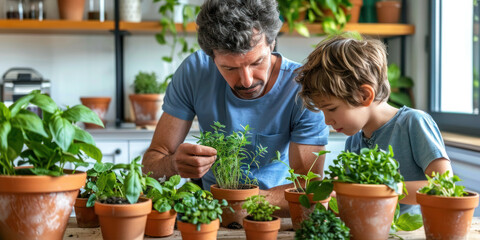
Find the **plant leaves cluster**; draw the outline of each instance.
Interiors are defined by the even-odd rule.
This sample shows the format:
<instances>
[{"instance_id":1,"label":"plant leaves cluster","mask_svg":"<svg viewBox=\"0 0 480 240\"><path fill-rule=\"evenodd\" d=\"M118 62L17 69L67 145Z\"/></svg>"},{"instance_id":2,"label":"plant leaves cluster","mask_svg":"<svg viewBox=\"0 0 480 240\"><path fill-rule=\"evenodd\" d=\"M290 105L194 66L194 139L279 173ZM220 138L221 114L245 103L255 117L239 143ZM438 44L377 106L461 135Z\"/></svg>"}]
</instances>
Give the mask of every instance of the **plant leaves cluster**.
<instances>
[{"instance_id":1,"label":"plant leaves cluster","mask_svg":"<svg viewBox=\"0 0 480 240\"><path fill-rule=\"evenodd\" d=\"M91 174L96 176L95 187L97 191L89 197L88 206L93 205L95 199L104 202L109 198L117 198L126 199L131 204L137 203L138 200L142 192L146 191L147 185L160 191L163 190L158 181L142 173L141 168L143 165L139 164L141 157L138 156L128 164L114 164L109 163L101 164L103 163L96 164L97 168L96 170L97 174ZM113 171L118 169L120 171Z\"/></svg>"},{"instance_id":2,"label":"plant leaves cluster","mask_svg":"<svg viewBox=\"0 0 480 240\"><path fill-rule=\"evenodd\" d=\"M177 31L177 27L173 18L174 14L175 6L179 6L181 5L179 0L153 0L154 3L158 2L163 3L158 10L162 17L160 18L161 31L155 35L157 42L161 45L166 45L171 47L171 51L166 55L162 57L162 60L168 63L172 63L176 55L180 58L185 54L195 52L199 47L197 43L190 44L186 41L187 31L187 24L195 21L195 19L200 10L199 6L184 4L182 10L181 8L183 22L181 26L181 32ZM167 81L173 77L173 72L164 79ZM167 35L171 36L172 42L167 41Z\"/></svg>"},{"instance_id":3,"label":"plant leaves cluster","mask_svg":"<svg viewBox=\"0 0 480 240\"><path fill-rule=\"evenodd\" d=\"M224 130L225 126L216 121L211 127L213 128L213 132L207 131L201 132L199 137L195 136L198 140L197 143L217 149L217 159L211 168L218 184L220 188L229 189L237 189L241 188L242 184L258 184L256 179L249 178L250 169L252 165L259 167L257 157L263 157L267 150L267 148L260 145L255 153L249 152L246 148L246 146L251 143L248 141L249 129L250 131L249 125L245 126L243 131L234 131L230 134L226 135ZM244 162L248 160L250 162Z\"/></svg>"},{"instance_id":4,"label":"plant leaves cluster","mask_svg":"<svg viewBox=\"0 0 480 240\"><path fill-rule=\"evenodd\" d=\"M91 135L74 124L80 122L91 123L104 126L98 115L88 108L82 105L77 105L62 111L48 95L42 94L39 90L35 90L20 98L8 107L0 101L0 174L8 175L27 174L59 176L64 174L63 170L66 163L71 163L77 166L89 166L85 159L91 158L101 162L102 154L95 144ZM42 110L42 118L27 109L32 105L36 106ZM16 170L15 166L32 165L34 168ZM16 165L15 162L18 157L22 158Z\"/></svg>"},{"instance_id":5,"label":"plant leaves cluster","mask_svg":"<svg viewBox=\"0 0 480 240\"><path fill-rule=\"evenodd\" d=\"M329 170L325 171L325 173L328 177L321 181L313 181L307 186L306 193L314 193L313 201L316 201L326 199L333 190L333 181L363 184L384 184L393 190L397 193L401 194L401 190L398 186L399 183L403 183L403 190L405 194L408 194L406 190L403 176L398 172L399 164L393 157L393 150L390 145L388 152L378 149L378 145L372 149L364 148L360 150L360 154L343 150L333 161L333 165L329 166Z\"/></svg>"},{"instance_id":6,"label":"plant leaves cluster","mask_svg":"<svg viewBox=\"0 0 480 240\"><path fill-rule=\"evenodd\" d=\"M172 175L168 180L160 182L160 191L158 188L148 187L146 193L146 197L152 199L153 205L152 207L159 212L163 212L170 211L174 206L180 199L188 196L192 196L192 193L202 189L199 186L191 182L187 182L178 189L176 188L180 182L181 178L180 175Z\"/></svg>"},{"instance_id":7,"label":"plant leaves cluster","mask_svg":"<svg viewBox=\"0 0 480 240\"><path fill-rule=\"evenodd\" d=\"M222 207L227 207L228 205L227 201L224 198L220 203L218 199L214 199L212 194L210 192L202 190L198 190L192 195L187 196L183 197L180 201L175 204L174 208L177 213L179 213L177 217L180 220L187 223L191 223L197 225L197 231L200 231L201 224L208 224L212 221L218 218L222 222L221 214L223 214Z\"/></svg>"},{"instance_id":8,"label":"plant leaves cluster","mask_svg":"<svg viewBox=\"0 0 480 240\"><path fill-rule=\"evenodd\" d=\"M322 240L339 239L337 240L346 239L350 239L350 230L341 219L336 217L334 213L325 209L321 203L317 203L314 211L310 214L308 218L301 222L301 227L295 233L295 239L302 240Z\"/></svg>"},{"instance_id":9,"label":"plant leaves cluster","mask_svg":"<svg viewBox=\"0 0 480 240\"><path fill-rule=\"evenodd\" d=\"M272 216L274 211L279 210L280 210L280 207L271 204L266 200L264 195L254 195L245 199L245 201L243 205L242 204L242 209L246 209L247 212L251 219L255 221L272 221Z\"/></svg>"},{"instance_id":10,"label":"plant leaves cluster","mask_svg":"<svg viewBox=\"0 0 480 240\"><path fill-rule=\"evenodd\" d=\"M433 172L431 177L426 175L428 181L428 185L420 189L419 192L424 194L431 195L450 197L461 197L469 194L465 191L465 187L460 185L456 185L455 183L462 180L456 175L450 176L450 171L446 171L445 173L441 174L437 172Z\"/></svg>"},{"instance_id":11,"label":"plant leaves cluster","mask_svg":"<svg viewBox=\"0 0 480 240\"><path fill-rule=\"evenodd\" d=\"M169 83L169 79L166 79L162 82L158 82L157 79L155 72L150 73L142 72L140 71L136 76L134 82L134 92L137 94L158 94L165 93L166 90Z\"/></svg>"},{"instance_id":12,"label":"plant leaves cluster","mask_svg":"<svg viewBox=\"0 0 480 240\"><path fill-rule=\"evenodd\" d=\"M410 77L402 76L400 69L396 64L390 64L388 67L388 78L391 90L391 93L389 97L388 103L393 106L398 108L404 106L412 107L413 105L412 97L410 91L414 84L412 79Z\"/></svg>"}]
</instances>

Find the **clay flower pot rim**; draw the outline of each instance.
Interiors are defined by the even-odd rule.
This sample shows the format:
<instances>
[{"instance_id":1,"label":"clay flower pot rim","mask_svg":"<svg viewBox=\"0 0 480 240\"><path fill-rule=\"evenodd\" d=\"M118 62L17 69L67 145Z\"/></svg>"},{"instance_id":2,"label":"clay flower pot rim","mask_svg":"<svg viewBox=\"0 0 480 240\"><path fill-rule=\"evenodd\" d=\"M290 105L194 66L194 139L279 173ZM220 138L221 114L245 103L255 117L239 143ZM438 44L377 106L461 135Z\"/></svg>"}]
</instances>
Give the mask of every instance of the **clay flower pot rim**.
<instances>
[{"instance_id":1,"label":"clay flower pot rim","mask_svg":"<svg viewBox=\"0 0 480 240\"><path fill-rule=\"evenodd\" d=\"M60 176L32 175L0 175L0 193L6 193L4 192L15 193L35 193L58 192L77 190L85 185L86 173L81 171L76 171L72 174L73 170L64 170L65 175ZM17 167L17 169L26 168L32 168L32 166L26 166L22 167Z\"/></svg>"},{"instance_id":2,"label":"clay flower pot rim","mask_svg":"<svg viewBox=\"0 0 480 240\"><path fill-rule=\"evenodd\" d=\"M221 188L216 184L214 184L210 186L210 191L214 197L214 198L219 199L224 199L228 201L243 201L248 197L253 195L257 195L259 192L259 186L250 184L246 184L252 188L242 189L227 189Z\"/></svg>"},{"instance_id":3,"label":"clay flower pot rim","mask_svg":"<svg viewBox=\"0 0 480 240\"><path fill-rule=\"evenodd\" d=\"M433 197L441 199L453 199L457 198L462 199L476 198L480 195L478 193L471 191L465 191L469 194L467 196L457 197L449 197L445 196L431 195L423 193L420 193L418 189L416 192L416 194L432 197Z\"/></svg>"}]
</instances>

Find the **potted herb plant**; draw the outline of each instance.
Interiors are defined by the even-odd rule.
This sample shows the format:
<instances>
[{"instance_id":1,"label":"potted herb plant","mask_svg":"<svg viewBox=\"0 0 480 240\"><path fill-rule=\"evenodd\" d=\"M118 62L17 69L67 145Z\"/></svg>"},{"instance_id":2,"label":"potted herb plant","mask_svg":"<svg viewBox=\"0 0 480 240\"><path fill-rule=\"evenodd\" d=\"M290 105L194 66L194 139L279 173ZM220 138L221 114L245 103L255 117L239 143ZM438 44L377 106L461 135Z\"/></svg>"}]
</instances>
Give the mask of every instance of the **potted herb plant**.
<instances>
[{"instance_id":1,"label":"potted herb plant","mask_svg":"<svg viewBox=\"0 0 480 240\"><path fill-rule=\"evenodd\" d=\"M224 199L220 201L214 198L210 192L203 190L198 190L192 195L188 195L181 198L180 201L175 204L174 208L178 215L177 227L181 234L183 240L215 240L216 238L220 223L222 220L222 207L228 206L228 203Z\"/></svg>"},{"instance_id":2,"label":"potted herb plant","mask_svg":"<svg viewBox=\"0 0 480 240\"><path fill-rule=\"evenodd\" d=\"M93 167L87 170L87 177L85 185L79 194L75 202L74 209L77 222L77 226L84 228L94 228L100 226L97 214L96 215L93 207L96 199L96 194L98 191L97 182L97 178L102 175L107 174L110 172L114 165L113 163L108 163L96 162Z\"/></svg>"},{"instance_id":3,"label":"potted herb plant","mask_svg":"<svg viewBox=\"0 0 480 240\"><path fill-rule=\"evenodd\" d=\"M374 149L362 148L359 154L351 152L344 152L340 153L326 172L329 177L321 181L317 181L311 182L307 189L307 193L314 193L314 198L323 199L327 198L332 191L332 186L336 193L338 208L340 217L351 230L351 235L353 239L387 239L394 216L399 197L405 188L403 176L398 171L399 164L393 157L393 151L390 145L388 152L380 150L377 145Z\"/></svg>"},{"instance_id":4,"label":"potted herb plant","mask_svg":"<svg viewBox=\"0 0 480 240\"><path fill-rule=\"evenodd\" d=\"M100 150L96 147L91 135L75 125L76 122L87 122L103 125L101 121L95 113L83 105L77 105L62 111L50 97L36 90L20 98L8 107L0 101L0 200L1 204L0 209L0 239L61 239L66 228L68 219L79 190L85 183L86 173L63 169L65 165L72 163L76 166L89 166L84 160L88 157L100 161L102 157ZM42 118L26 109L32 104L42 109ZM38 221L40 215L41 221Z\"/></svg>"},{"instance_id":5,"label":"potted herb plant","mask_svg":"<svg viewBox=\"0 0 480 240\"><path fill-rule=\"evenodd\" d=\"M299 174L295 173L294 169L291 169L289 165L284 162L280 160L280 152L277 151L277 157L275 161L281 162L286 165L289 169L290 176L285 179L293 182L294 186L295 187L291 188L285 189L284 195L289 205L289 210L293 229L296 230L300 228L300 223L304 220L308 218L308 215L312 213L315 208L315 204L319 202L328 208L329 197L325 199L320 199L312 193L306 193L307 189L307 186L309 186L310 181L321 177L319 174L312 172L312 169L319 157L324 154L329 153L329 151L322 151L317 153L313 152L317 157L311 166L309 170L306 175ZM304 185L300 182L300 178L304 181Z\"/></svg>"},{"instance_id":6,"label":"potted herb plant","mask_svg":"<svg viewBox=\"0 0 480 240\"><path fill-rule=\"evenodd\" d=\"M134 82L134 94L129 95L135 117L135 122L136 126L155 126L161 116L162 112L161 108L163 103L164 94L169 82L167 78L164 82L159 82L155 73L154 72L150 73L140 72L136 75Z\"/></svg>"},{"instance_id":7,"label":"potted herb plant","mask_svg":"<svg viewBox=\"0 0 480 240\"><path fill-rule=\"evenodd\" d=\"M281 219L276 216L272 216L274 211L279 210L280 207L271 204L267 201L263 195L255 195L247 198L242 206L243 210L245 208L248 214L249 215L244 218L243 223L247 239L256 240L256 239L269 240L276 240L281 224Z\"/></svg>"},{"instance_id":8,"label":"potted herb plant","mask_svg":"<svg viewBox=\"0 0 480 240\"><path fill-rule=\"evenodd\" d=\"M455 185L456 182L461 181L459 177L455 175L451 176L449 171L442 174L433 172L432 177L426 176L428 180L428 185L420 189L416 193L416 198L421 207L426 239L467 239L471 224L474 211L479 203L479 197L478 193L463 190L465 186Z\"/></svg>"},{"instance_id":9,"label":"potted herb plant","mask_svg":"<svg viewBox=\"0 0 480 240\"><path fill-rule=\"evenodd\" d=\"M165 237L173 234L174 230L175 221L177 214L173 208L176 202L181 198L191 194L201 189L199 186L191 182L187 182L178 189L175 187L179 185L181 179L180 175L174 175L167 180L160 183L161 191L155 188L149 187L146 193L146 197L152 199L153 207L152 212L147 217L147 221L145 231L145 235L156 237Z\"/></svg>"},{"instance_id":10,"label":"potted herb plant","mask_svg":"<svg viewBox=\"0 0 480 240\"><path fill-rule=\"evenodd\" d=\"M102 234L103 239L127 240L136 239L143 239L147 218L152 209L152 203L151 199L145 198L140 198L141 193L146 190L147 185L161 191L158 181L143 174L141 170L142 165L137 162L141 159L140 155L128 164L117 164L109 171L104 172L98 176L97 181L98 192L96 194L96 201L94 205L95 212L99 217ZM117 169L124 170L119 172L113 171Z\"/></svg>"},{"instance_id":11,"label":"potted herb plant","mask_svg":"<svg viewBox=\"0 0 480 240\"><path fill-rule=\"evenodd\" d=\"M300 228L296 230L295 235L295 240L308 240L325 239L346 240L350 239L350 230L341 219L337 218L333 212L329 211L321 204L316 204L314 211L309 215L307 219L303 220Z\"/></svg>"},{"instance_id":12,"label":"potted herb plant","mask_svg":"<svg viewBox=\"0 0 480 240\"><path fill-rule=\"evenodd\" d=\"M248 138L250 129L248 125L244 127L243 131L234 131L230 134L226 134L224 131L225 126L218 122L214 122L212 126L213 132L206 131L201 133L198 142L199 144L217 149L217 157L215 162L211 168L216 180L217 184L211 186L210 189L215 199L226 199L230 207L234 211L224 211L222 217L222 226L234 228L243 223L243 219L247 214L246 210L242 209L241 207L247 197L259 194L259 187L256 179L249 178L250 166L258 163L256 158L263 155L267 148L259 146L256 152L252 153L246 150L245 146L249 144Z\"/></svg>"}]
</instances>

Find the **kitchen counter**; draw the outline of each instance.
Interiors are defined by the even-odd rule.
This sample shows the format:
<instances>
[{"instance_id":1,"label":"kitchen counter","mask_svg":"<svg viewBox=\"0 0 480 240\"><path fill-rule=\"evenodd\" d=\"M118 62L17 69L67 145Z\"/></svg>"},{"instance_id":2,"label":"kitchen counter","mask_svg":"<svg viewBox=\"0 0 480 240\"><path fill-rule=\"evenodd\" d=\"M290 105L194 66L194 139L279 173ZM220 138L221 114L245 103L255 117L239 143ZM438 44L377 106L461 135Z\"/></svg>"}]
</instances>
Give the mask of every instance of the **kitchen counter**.
<instances>
[{"instance_id":1,"label":"kitchen counter","mask_svg":"<svg viewBox=\"0 0 480 240\"><path fill-rule=\"evenodd\" d=\"M101 240L102 238L100 228L81 228L77 227L75 218L70 218L68 226L63 239L66 240L81 240L83 239L88 240ZM218 232L217 239L227 239L231 240L236 239L245 239L245 234L243 229L235 230L220 228ZM282 218L282 225L277 239L294 239L295 234L291 227L291 222L290 218ZM415 231L409 232L398 232L397 235L405 239L425 239L423 227ZM480 218L474 218L472 224L470 231L469 239L480 239ZM174 234L168 237L162 238L145 237L145 239L159 239L178 240L182 239L179 231L175 230Z\"/></svg>"}]
</instances>

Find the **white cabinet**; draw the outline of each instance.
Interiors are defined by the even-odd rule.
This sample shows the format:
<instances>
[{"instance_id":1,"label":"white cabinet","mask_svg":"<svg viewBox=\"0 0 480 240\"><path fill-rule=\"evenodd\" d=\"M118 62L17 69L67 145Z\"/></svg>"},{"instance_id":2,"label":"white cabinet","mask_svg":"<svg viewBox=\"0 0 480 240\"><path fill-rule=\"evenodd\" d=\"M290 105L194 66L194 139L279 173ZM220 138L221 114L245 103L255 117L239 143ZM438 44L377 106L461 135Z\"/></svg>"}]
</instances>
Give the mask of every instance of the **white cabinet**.
<instances>
[{"instance_id":1,"label":"white cabinet","mask_svg":"<svg viewBox=\"0 0 480 240\"><path fill-rule=\"evenodd\" d=\"M121 163L129 163L130 160L129 155L129 144L127 140L123 140L119 139L120 140L96 140L96 145L101 151L103 155L102 163L103 162L108 162L116 164Z\"/></svg>"},{"instance_id":2,"label":"white cabinet","mask_svg":"<svg viewBox=\"0 0 480 240\"><path fill-rule=\"evenodd\" d=\"M129 140L128 143L129 155L129 159L132 160L138 156L142 156L143 159L143 155L146 151L150 145L151 141L152 140Z\"/></svg>"}]
</instances>

